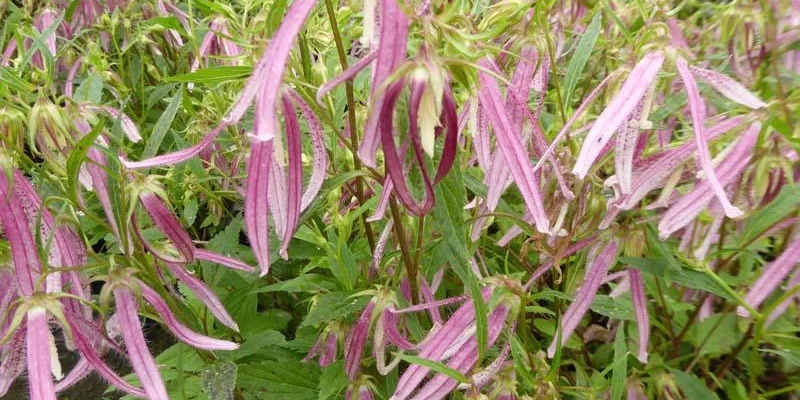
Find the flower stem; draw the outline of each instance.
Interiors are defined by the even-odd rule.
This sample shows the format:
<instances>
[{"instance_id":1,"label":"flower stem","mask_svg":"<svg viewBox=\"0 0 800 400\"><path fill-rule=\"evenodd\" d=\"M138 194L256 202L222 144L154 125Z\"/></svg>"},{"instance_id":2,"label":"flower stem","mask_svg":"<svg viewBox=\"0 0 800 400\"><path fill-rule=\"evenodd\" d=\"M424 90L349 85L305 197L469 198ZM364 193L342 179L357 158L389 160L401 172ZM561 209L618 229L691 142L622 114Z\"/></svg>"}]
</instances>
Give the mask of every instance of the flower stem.
<instances>
[{"instance_id":1,"label":"flower stem","mask_svg":"<svg viewBox=\"0 0 800 400\"><path fill-rule=\"evenodd\" d=\"M357 154L359 146L356 120L355 115L355 99L352 81L345 82L348 122L350 129L350 138L353 154L354 170L360 170L362 166ZM336 18L336 13L333 6L332 0L325 0L326 10L330 23L332 33L337 50L338 57L343 71L347 70L348 66L347 56L344 47ZM374 253L375 247L375 237L371 227L368 222L366 214L362 214L361 218L370 248ZM364 205L364 199L363 178L359 177L356 181L356 196L360 205Z\"/></svg>"}]
</instances>

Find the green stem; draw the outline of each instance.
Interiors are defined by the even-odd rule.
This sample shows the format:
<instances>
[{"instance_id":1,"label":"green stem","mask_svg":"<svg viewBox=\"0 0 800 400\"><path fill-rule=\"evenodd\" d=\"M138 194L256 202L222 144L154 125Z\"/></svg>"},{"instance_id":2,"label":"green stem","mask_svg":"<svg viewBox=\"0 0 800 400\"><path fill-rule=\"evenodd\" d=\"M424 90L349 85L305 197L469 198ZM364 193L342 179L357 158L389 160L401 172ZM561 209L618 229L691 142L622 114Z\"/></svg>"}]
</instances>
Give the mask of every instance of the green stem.
<instances>
[{"instance_id":1,"label":"green stem","mask_svg":"<svg viewBox=\"0 0 800 400\"><path fill-rule=\"evenodd\" d=\"M352 82L348 81L345 84L346 92L348 121L350 129L350 140L353 151L353 161L355 170L359 170L362 168L360 160L357 153L359 147L357 125L355 115L355 97ZM332 0L325 0L326 9L330 23L332 33L337 50L338 57L343 71L347 70L348 66L347 56L344 47L336 18L336 13L333 5ZM362 213L361 220L372 252L375 248L375 238L372 229L367 220L367 215ZM363 182L362 178L358 178L356 182L356 196L360 204L364 205L364 195Z\"/></svg>"},{"instance_id":2,"label":"green stem","mask_svg":"<svg viewBox=\"0 0 800 400\"><path fill-rule=\"evenodd\" d=\"M409 249L408 238L405 233L399 209L394 198L392 198L390 202L390 208L394 223L394 227L401 250L401 253L409 281L411 290L411 303L416 305L418 297L417 296L419 291L417 279L418 265L414 263L410 254Z\"/></svg>"}]
</instances>

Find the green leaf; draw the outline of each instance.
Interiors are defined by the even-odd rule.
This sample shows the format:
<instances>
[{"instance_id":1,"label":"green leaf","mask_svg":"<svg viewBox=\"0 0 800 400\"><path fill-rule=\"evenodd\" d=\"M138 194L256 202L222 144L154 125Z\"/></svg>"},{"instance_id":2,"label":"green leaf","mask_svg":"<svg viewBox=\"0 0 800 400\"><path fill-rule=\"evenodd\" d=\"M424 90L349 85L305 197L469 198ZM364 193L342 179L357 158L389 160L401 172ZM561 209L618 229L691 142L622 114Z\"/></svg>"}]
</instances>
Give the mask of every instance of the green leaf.
<instances>
[{"instance_id":1,"label":"green leaf","mask_svg":"<svg viewBox=\"0 0 800 400\"><path fill-rule=\"evenodd\" d=\"M198 204L197 197L193 196L184 202L182 215L188 226L190 226L194 224L197 214L199 205Z\"/></svg>"},{"instance_id":2,"label":"green leaf","mask_svg":"<svg viewBox=\"0 0 800 400\"><path fill-rule=\"evenodd\" d=\"M569 63L564 83L564 98L563 103L568 108L571 96L577 84L579 77L583 71L595 45L600 32L602 17L598 11L594 16L589 26L586 30L575 48L575 52Z\"/></svg>"},{"instance_id":3,"label":"green leaf","mask_svg":"<svg viewBox=\"0 0 800 400\"><path fill-rule=\"evenodd\" d=\"M669 368L676 381L677 385L685 395L687 400L719 400L718 396L706 386L704 382L695 376L677 369Z\"/></svg>"},{"instance_id":4,"label":"green leaf","mask_svg":"<svg viewBox=\"0 0 800 400\"><path fill-rule=\"evenodd\" d=\"M15 90L24 94L33 92L37 87L22 79L15 73L11 71L8 67L0 66L0 83L9 87Z\"/></svg>"},{"instance_id":5,"label":"green leaf","mask_svg":"<svg viewBox=\"0 0 800 400\"><path fill-rule=\"evenodd\" d=\"M201 69L191 73L184 74L168 77L164 80L167 82L202 83L212 84L234 80L242 80L248 78L252 72L252 67L248 66L222 66L220 67L212 67Z\"/></svg>"},{"instance_id":6,"label":"green leaf","mask_svg":"<svg viewBox=\"0 0 800 400\"><path fill-rule=\"evenodd\" d=\"M625 383L627 372L627 348L625 338L625 325L623 321L617 328L617 330L614 345L614 362L612 368L612 380L611 378L612 393L611 400L621 400L625 389Z\"/></svg>"},{"instance_id":7,"label":"green leaf","mask_svg":"<svg viewBox=\"0 0 800 400\"><path fill-rule=\"evenodd\" d=\"M471 253L468 249L467 240L467 231L464 219L464 207L466 200L466 194L461 172L458 168L454 168L436 187L436 203L433 210L434 221L439 232L446 233L442 238L448 250L448 258L452 268L463 282L468 285L472 277L471 269L467 267ZM459 165L458 156L454 165Z\"/></svg>"},{"instance_id":8,"label":"green leaf","mask_svg":"<svg viewBox=\"0 0 800 400\"><path fill-rule=\"evenodd\" d=\"M99 104L101 101L104 82L102 76L97 73L91 73L86 79L82 81L78 88L74 91L73 97L76 101L83 102L89 102L95 104Z\"/></svg>"},{"instance_id":9,"label":"green leaf","mask_svg":"<svg viewBox=\"0 0 800 400\"><path fill-rule=\"evenodd\" d=\"M483 300L480 287L474 275L471 275L468 282L468 286L475 310L476 324L476 336L478 347L478 364L482 360L485 354L488 343L488 309L486 304Z\"/></svg>"},{"instance_id":10,"label":"green leaf","mask_svg":"<svg viewBox=\"0 0 800 400\"><path fill-rule=\"evenodd\" d=\"M182 88L180 88L172 99L162 115L160 116L155 125L152 132L146 141L145 148L140 158L144 159L153 157L158 151L167 132L172 124L182 100Z\"/></svg>"},{"instance_id":11,"label":"green leaf","mask_svg":"<svg viewBox=\"0 0 800 400\"><path fill-rule=\"evenodd\" d=\"M334 292L321 295L316 303L300 326L300 327L309 326L314 326L320 323L334 320L340 318L346 317L353 314L359 310L363 309L369 299L364 296L351 298L351 292Z\"/></svg>"},{"instance_id":12,"label":"green leaf","mask_svg":"<svg viewBox=\"0 0 800 400\"><path fill-rule=\"evenodd\" d=\"M277 30L281 23L283 19L287 6L287 0L278 0L273 2L268 13L266 22L268 33L273 34Z\"/></svg>"},{"instance_id":13,"label":"green leaf","mask_svg":"<svg viewBox=\"0 0 800 400\"><path fill-rule=\"evenodd\" d=\"M417 364L428 368L433 371L447 376L461 383L469 383L469 379L462 373L440 362L427 359L420 357L403 354L399 354L400 359L412 364Z\"/></svg>"},{"instance_id":14,"label":"green leaf","mask_svg":"<svg viewBox=\"0 0 800 400\"><path fill-rule=\"evenodd\" d=\"M629 297L612 298L608 296L598 294L591 305L591 310L607 317L629 321L635 320L635 314L632 303Z\"/></svg>"},{"instance_id":15,"label":"green leaf","mask_svg":"<svg viewBox=\"0 0 800 400\"><path fill-rule=\"evenodd\" d=\"M800 206L800 183L785 185L776 198L765 207L757 211L745 220L744 227L738 241L740 247L748 244L784 218L797 211Z\"/></svg>"},{"instance_id":16,"label":"green leaf","mask_svg":"<svg viewBox=\"0 0 800 400\"><path fill-rule=\"evenodd\" d=\"M319 384L319 393L318 400L326 400L336 395L346 388L348 384L348 377L345 372L344 361L340 360L332 364L325 368L320 377Z\"/></svg>"},{"instance_id":17,"label":"green leaf","mask_svg":"<svg viewBox=\"0 0 800 400\"><path fill-rule=\"evenodd\" d=\"M310 292L329 291L334 289L337 285L329 278L320 274L308 273L286 281L279 282L254 289L251 293L282 292L294 293L301 292Z\"/></svg>"},{"instance_id":18,"label":"green leaf","mask_svg":"<svg viewBox=\"0 0 800 400\"><path fill-rule=\"evenodd\" d=\"M226 400L234 398L233 392L235 388L238 369L237 364L227 361L220 361L203 371L202 376L202 390L207 395L209 400Z\"/></svg>"},{"instance_id":19,"label":"green leaf","mask_svg":"<svg viewBox=\"0 0 800 400\"><path fill-rule=\"evenodd\" d=\"M237 360L259 353L266 349L287 343L286 342L284 335L279 332L272 330L266 330L268 331L263 331L249 337L242 343L241 343L239 348L231 352L232 357Z\"/></svg>"},{"instance_id":20,"label":"green leaf","mask_svg":"<svg viewBox=\"0 0 800 400\"><path fill-rule=\"evenodd\" d=\"M760 352L775 354L781 356L789 364L795 367L800 367L800 355L796 354L793 352L784 350L768 349L759 349Z\"/></svg>"},{"instance_id":21,"label":"green leaf","mask_svg":"<svg viewBox=\"0 0 800 400\"><path fill-rule=\"evenodd\" d=\"M105 125L102 121L94 126L92 131L81 139L73 148L67 160L67 172L69 195L70 199L77 204L78 202L79 180L80 168L84 160L89 149L94 143L102 131Z\"/></svg>"},{"instance_id":22,"label":"green leaf","mask_svg":"<svg viewBox=\"0 0 800 400\"><path fill-rule=\"evenodd\" d=\"M252 396L251 398L267 400L272 399L318 400L318 390L320 371L316 364L289 360L281 360L280 362L268 361L251 364L239 365L239 387L243 392Z\"/></svg>"}]
</instances>

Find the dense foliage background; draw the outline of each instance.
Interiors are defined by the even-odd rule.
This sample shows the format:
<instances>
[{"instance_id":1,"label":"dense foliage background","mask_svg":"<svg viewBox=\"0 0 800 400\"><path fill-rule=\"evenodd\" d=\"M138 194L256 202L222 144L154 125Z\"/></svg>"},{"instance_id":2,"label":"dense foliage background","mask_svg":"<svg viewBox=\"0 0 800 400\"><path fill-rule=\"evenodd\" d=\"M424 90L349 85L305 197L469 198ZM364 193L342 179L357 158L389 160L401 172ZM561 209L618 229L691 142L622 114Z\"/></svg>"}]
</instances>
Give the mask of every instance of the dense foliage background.
<instances>
[{"instance_id":1,"label":"dense foliage background","mask_svg":"<svg viewBox=\"0 0 800 400\"><path fill-rule=\"evenodd\" d=\"M626 1L344 0L112 1L0 0L0 164L4 173L0 180L0 392L8 398L297 399L559 398L792 399L800 397L800 183L800 85L800 4L796 1Z\"/></svg>"}]
</instances>

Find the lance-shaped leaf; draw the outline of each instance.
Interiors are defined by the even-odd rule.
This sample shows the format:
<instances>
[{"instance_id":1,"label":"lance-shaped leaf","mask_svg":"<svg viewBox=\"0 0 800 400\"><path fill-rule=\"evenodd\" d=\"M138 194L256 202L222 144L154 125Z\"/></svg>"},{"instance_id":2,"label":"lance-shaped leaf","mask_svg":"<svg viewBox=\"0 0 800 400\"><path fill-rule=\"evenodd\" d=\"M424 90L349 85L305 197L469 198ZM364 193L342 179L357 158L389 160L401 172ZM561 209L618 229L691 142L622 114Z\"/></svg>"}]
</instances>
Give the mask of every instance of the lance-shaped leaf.
<instances>
[{"instance_id":1,"label":"lance-shaped leaf","mask_svg":"<svg viewBox=\"0 0 800 400\"><path fill-rule=\"evenodd\" d=\"M636 316L637 325L639 333L639 351L637 357L642 363L647 363L648 357L647 349L649 340L650 330L650 325L643 279L639 270L634 268L629 268L628 271L629 282L633 306Z\"/></svg>"},{"instance_id":2,"label":"lance-shaped leaf","mask_svg":"<svg viewBox=\"0 0 800 400\"><path fill-rule=\"evenodd\" d=\"M394 108L404 85L404 81L397 82L392 84L385 95L381 112L380 128L381 140L383 147L387 174L391 177L396 195L411 214L419 216L428 212L433 206L435 201L432 184L425 166L424 154L420 144L419 129L417 123L419 109L424 87L424 82L414 79L411 83L411 97L409 103L409 136L417 165L418 165L422 176L425 190L425 200L420 204L414 199L406 183L405 169L397 150L395 143L393 116Z\"/></svg>"},{"instance_id":3,"label":"lance-shaped leaf","mask_svg":"<svg viewBox=\"0 0 800 400\"><path fill-rule=\"evenodd\" d=\"M601 152L613 135L628 118L645 94L649 87L655 80L664 60L664 55L658 51L647 54L633 69L625 82L609 104L595 121L585 139L572 172L580 178L584 178Z\"/></svg>"},{"instance_id":4,"label":"lance-shaped leaf","mask_svg":"<svg viewBox=\"0 0 800 400\"><path fill-rule=\"evenodd\" d=\"M59 360L52 360L55 350L55 344L48 325L48 318L46 310L42 307L34 306L27 311L26 333L26 352L30 400L56 400L55 390L52 371L53 363Z\"/></svg>"},{"instance_id":5,"label":"lance-shaped leaf","mask_svg":"<svg viewBox=\"0 0 800 400\"><path fill-rule=\"evenodd\" d=\"M0 221L5 236L9 243L15 273L20 290L25 297L33 294L37 288L36 284L41 267L37 251L37 247L28 223L25 212L18 196L9 185L14 184L17 179L17 174L13 174L15 178L10 181L4 177L0 177Z\"/></svg>"},{"instance_id":6,"label":"lance-shaped leaf","mask_svg":"<svg viewBox=\"0 0 800 400\"><path fill-rule=\"evenodd\" d=\"M132 367L142 385L147 397L152 400L169 400L165 386L153 357L147 347L138 314L138 308L134 294L127 288L121 285L114 288L114 294L117 312L116 316Z\"/></svg>"},{"instance_id":7,"label":"lance-shaped leaf","mask_svg":"<svg viewBox=\"0 0 800 400\"><path fill-rule=\"evenodd\" d=\"M184 269L182 265L168 262L166 264L171 273L187 287L208 309L221 323L238 332L238 326L226 310L219 299L214 293L203 281Z\"/></svg>"},{"instance_id":8,"label":"lance-shaped leaf","mask_svg":"<svg viewBox=\"0 0 800 400\"><path fill-rule=\"evenodd\" d=\"M555 336L547 352L550 359L554 356L558 347L565 345L572 334L591 305L603 280L609 269L614 263L616 259L618 245L616 239L611 238L601 249L599 244L591 249L586 268L585 279L575 296L574 300L570 305L562 317L561 325L559 334ZM560 344L558 341L559 335L561 339Z\"/></svg>"},{"instance_id":9,"label":"lance-shaped leaf","mask_svg":"<svg viewBox=\"0 0 800 400\"><path fill-rule=\"evenodd\" d=\"M779 257L764 267L760 276L752 286L749 291L744 300L753 308L757 308L780 284L787 275L792 272L800 262L800 239L796 239L787 246ZM741 306L737 310L738 314L744 317L749 316L749 312Z\"/></svg>"},{"instance_id":10,"label":"lance-shaped leaf","mask_svg":"<svg viewBox=\"0 0 800 400\"><path fill-rule=\"evenodd\" d=\"M512 176L526 204L534 219L537 230L543 233L549 233L549 221L544 209L544 205L539 188L539 184L524 146L517 135L515 135L506 109L503 103L497 83L489 74L480 71L479 78L481 87L479 93L480 101L495 132L498 145L509 168ZM491 69L491 61L485 59L480 62L484 68Z\"/></svg>"},{"instance_id":11,"label":"lance-shaped leaf","mask_svg":"<svg viewBox=\"0 0 800 400\"><path fill-rule=\"evenodd\" d=\"M194 259L194 246L191 238L188 234L182 227L179 222L161 199L155 194L151 192L145 192L139 195L141 203L150 216L153 223L173 244L182 256L183 260L168 260L179 262L192 262Z\"/></svg>"},{"instance_id":12,"label":"lance-shaped leaf","mask_svg":"<svg viewBox=\"0 0 800 400\"><path fill-rule=\"evenodd\" d=\"M157 313L162 319L167 327L178 339L191 346L196 348L208 350L233 350L239 348L238 344L228 341L211 338L193 331L179 321L166 303L156 291L142 282L137 280L142 296L147 302L151 304Z\"/></svg>"},{"instance_id":13,"label":"lance-shaped leaf","mask_svg":"<svg viewBox=\"0 0 800 400\"><path fill-rule=\"evenodd\" d=\"M766 103L738 82L729 77L715 71L694 66L690 67L692 73L699 77L705 82L730 100L750 108L755 109L766 107Z\"/></svg>"},{"instance_id":14,"label":"lance-shaped leaf","mask_svg":"<svg viewBox=\"0 0 800 400\"><path fill-rule=\"evenodd\" d=\"M371 88L370 112L367 119L358 155L363 163L370 167L376 168L376 154L381 138L379 131L379 123L383 118L384 102L388 93L384 92L386 81L400 64L405 61L407 53L407 41L409 21L395 0L385 0L380 2L380 29L378 47Z\"/></svg>"},{"instance_id":15,"label":"lance-shaped leaf","mask_svg":"<svg viewBox=\"0 0 800 400\"><path fill-rule=\"evenodd\" d=\"M352 328L345 343L345 371L350 379L354 380L360 370L364 346L365 345L372 319L372 314L375 307L375 302L371 299L365 307L356 323Z\"/></svg>"},{"instance_id":16,"label":"lance-shaped leaf","mask_svg":"<svg viewBox=\"0 0 800 400\"><path fill-rule=\"evenodd\" d=\"M717 176L712 163L705 130L705 122L706 114L705 103L701 97L696 83L686 60L679 56L676 61L676 66L686 89L688 96L688 103L692 117L695 139L697 143L697 151L698 161L714 193L721 203L726 215L730 218L736 218L742 216L743 212L731 204L718 177Z\"/></svg>"},{"instance_id":17,"label":"lance-shaped leaf","mask_svg":"<svg viewBox=\"0 0 800 400\"><path fill-rule=\"evenodd\" d=\"M707 174L690 192L680 198L664 215L658 225L659 235L662 239L690 223L715 197L714 189ZM761 124L754 123L735 145L731 151L719 165L719 182L724 185L732 183L747 166L752 155L752 151L755 146Z\"/></svg>"}]
</instances>

